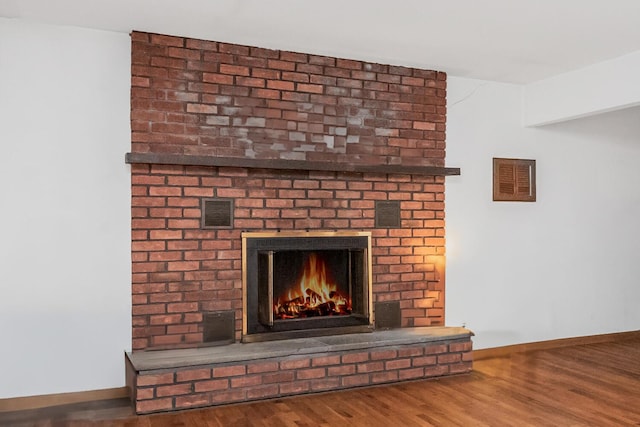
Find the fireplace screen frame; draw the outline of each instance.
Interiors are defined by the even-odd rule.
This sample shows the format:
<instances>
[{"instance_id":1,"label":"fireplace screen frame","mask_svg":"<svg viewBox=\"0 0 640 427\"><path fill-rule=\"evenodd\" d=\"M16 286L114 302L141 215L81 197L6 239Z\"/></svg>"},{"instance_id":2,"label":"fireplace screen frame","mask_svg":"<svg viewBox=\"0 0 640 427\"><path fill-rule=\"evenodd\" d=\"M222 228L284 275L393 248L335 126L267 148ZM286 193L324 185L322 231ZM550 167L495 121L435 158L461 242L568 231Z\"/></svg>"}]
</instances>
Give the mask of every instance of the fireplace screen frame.
<instances>
[{"instance_id":1,"label":"fireplace screen frame","mask_svg":"<svg viewBox=\"0 0 640 427\"><path fill-rule=\"evenodd\" d=\"M283 231L279 232L242 232L242 282L243 288L242 341L247 342L346 333L372 331L374 326L372 287L372 271L371 232L359 231L310 232ZM295 319L279 321L277 325L266 325L258 303L259 284L258 265L261 254L288 250L316 251L329 250L345 250L361 258L362 272L360 295L355 296L360 302L362 309L350 315L332 316L310 319Z\"/></svg>"}]
</instances>

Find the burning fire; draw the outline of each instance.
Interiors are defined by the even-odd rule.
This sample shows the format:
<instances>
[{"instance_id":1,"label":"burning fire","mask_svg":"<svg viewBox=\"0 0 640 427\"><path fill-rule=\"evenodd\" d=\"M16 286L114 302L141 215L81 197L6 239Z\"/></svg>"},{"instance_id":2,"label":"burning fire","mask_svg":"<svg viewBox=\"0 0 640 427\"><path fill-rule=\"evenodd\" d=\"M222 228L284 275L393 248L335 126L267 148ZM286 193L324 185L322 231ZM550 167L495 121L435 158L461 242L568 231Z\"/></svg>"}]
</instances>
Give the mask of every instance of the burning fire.
<instances>
[{"instance_id":1,"label":"burning fire","mask_svg":"<svg viewBox=\"0 0 640 427\"><path fill-rule=\"evenodd\" d=\"M277 319L287 319L335 315L346 315L351 313L351 302L349 297L344 295L339 292L335 283L329 283L327 277L327 267L324 261L313 252L307 259L303 273L297 284L291 287L286 294L274 301L274 314Z\"/></svg>"}]
</instances>

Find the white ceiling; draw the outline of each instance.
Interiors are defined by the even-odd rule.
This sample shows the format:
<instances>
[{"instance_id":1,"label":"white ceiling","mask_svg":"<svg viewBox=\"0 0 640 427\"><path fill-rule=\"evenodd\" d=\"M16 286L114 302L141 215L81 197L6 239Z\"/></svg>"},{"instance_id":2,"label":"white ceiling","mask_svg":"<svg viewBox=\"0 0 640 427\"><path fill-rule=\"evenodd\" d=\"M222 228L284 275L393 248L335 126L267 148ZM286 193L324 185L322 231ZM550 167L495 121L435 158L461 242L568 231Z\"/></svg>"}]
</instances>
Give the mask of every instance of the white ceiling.
<instances>
[{"instance_id":1,"label":"white ceiling","mask_svg":"<svg viewBox=\"0 0 640 427\"><path fill-rule=\"evenodd\" d=\"M640 0L325 0L312 2L300 0L0 0L0 16L57 24L124 32L136 30L230 42L248 45L446 71L451 75L514 83L527 83L640 50Z\"/></svg>"}]
</instances>

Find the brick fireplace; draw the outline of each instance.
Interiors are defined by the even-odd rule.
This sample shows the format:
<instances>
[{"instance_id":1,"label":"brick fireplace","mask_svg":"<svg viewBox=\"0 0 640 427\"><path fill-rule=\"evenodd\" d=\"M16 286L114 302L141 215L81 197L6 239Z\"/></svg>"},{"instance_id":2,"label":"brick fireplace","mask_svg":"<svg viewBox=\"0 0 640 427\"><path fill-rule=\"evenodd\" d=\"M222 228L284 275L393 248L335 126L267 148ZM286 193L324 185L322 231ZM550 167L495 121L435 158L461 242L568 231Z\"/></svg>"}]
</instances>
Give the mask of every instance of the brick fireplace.
<instances>
[{"instance_id":1,"label":"brick fireplace","mask_svg":"<svg viewBox=\"0 0 640 427\"><path fill-rule=\"evenodd\" d=\"M227 342L247 341L243 320L246 294L243 290L243 233L329 233L362 232L371 235L370 302L372 307L368 327L375 330L376 308L396 307L401 329L444 326L445 254L444 202L445 176L459 173L458 169L445 167L446 75L440 72L147 33L132 32L131 146L126 161L132 165L132 355L184 351L211 351L220 357L220 339L206 320L219 315L229 323ZM450 336L438 332L438 340L394 341L390 348L346 348L335 345L336 354L310 353L306 358L289 360L290 355L281 354L259 361L240 358L196 365L180 364L149 365L139 369L129 356L129 380L138 412L151 412L346 387L464 372L470 370L470 332L457 330ZM231 209L220 225L209 227L203 222L205 200L226 202ZM288 372L280 381L267 382L256 374L282 368ZM312 387L306 374L323 381L324 386ZM350 361L363 364L341 371L337 367ZM376 375L366 373L365 365L376 362ZM341 377L330 378L328 366L334 366ZM232 375L216 383L215 371ZM242 384L242 391L232 389L232 383ZM213 392L220 386L226 399ZM323 367L317 372L308 370L317 364ZM226 324L214 322L214 330Z\"/></svg>"}]
</instances>

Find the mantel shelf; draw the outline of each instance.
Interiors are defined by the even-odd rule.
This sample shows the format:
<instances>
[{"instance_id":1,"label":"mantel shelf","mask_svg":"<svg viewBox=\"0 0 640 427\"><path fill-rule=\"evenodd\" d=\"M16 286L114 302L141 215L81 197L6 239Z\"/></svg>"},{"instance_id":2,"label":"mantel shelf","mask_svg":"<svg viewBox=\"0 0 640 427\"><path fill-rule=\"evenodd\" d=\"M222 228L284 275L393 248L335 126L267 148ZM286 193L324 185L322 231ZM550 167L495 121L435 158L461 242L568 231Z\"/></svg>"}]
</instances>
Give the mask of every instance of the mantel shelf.
<instances>
[{"instance_id":1,"label":"mantel shelf","mask_svg":"<svg viewBox=\"0 0 640 427\"><path fill-rule=\"evenodd\" d=\"M391 165L364 165L348 163L342 163L315 161L308 161L277 159L257 159L226 157L204 156L152 153L126 153L125 162L129 164L151 164L197 166L229 167L265 169L319 171L394 174L404 174L428 176L445 176L460 175L460 168L450 167Z\"/></svg>"}]
</instances>

